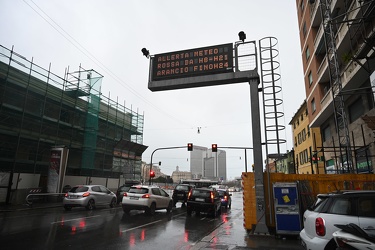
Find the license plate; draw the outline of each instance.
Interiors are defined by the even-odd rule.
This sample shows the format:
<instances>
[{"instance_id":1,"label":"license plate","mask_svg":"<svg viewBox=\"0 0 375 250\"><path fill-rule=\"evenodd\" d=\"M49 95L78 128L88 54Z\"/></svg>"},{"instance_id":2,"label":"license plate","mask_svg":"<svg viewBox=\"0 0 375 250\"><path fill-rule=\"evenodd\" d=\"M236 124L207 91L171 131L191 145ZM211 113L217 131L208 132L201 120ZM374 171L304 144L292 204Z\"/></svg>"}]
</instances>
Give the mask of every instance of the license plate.
<instances>
[{"instance_id":1,"label":"license plate","mask_svg":"<svg viewBox=\"0 0 375 250\"><path fill-rule=\"evenodd\" d=\"M202 198L196 198L195 200L200 202L204 202L205 200Z\"/></svg>"},{"instance_id":2,"label":"license plate","mask_svg":"<svg viewBox=\"0 0 375 250\"><path fill-rule=\"evenodd\" d=\"M134 200L138 200L140 198L136 197L130 197L130 199Z\"/></svg>"},{"instance_id":3,"label":"license plate","mask_svg":"<svg viewBox=\"0 0 375 250\"><path fill-rule=\"evenodd\" d=\"M68 196L73 199L77 198L77 196L75 195L70 195L72 196Z\"/></svg>"}]
</instances>

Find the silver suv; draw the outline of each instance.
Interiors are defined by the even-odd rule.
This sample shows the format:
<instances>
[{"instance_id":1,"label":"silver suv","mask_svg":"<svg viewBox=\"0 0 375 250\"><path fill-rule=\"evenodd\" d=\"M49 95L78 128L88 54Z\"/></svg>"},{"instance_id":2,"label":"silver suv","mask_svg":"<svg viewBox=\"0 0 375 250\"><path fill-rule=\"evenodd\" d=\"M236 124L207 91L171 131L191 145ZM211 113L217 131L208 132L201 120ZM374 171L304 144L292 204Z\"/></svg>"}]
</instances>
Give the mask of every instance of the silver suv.
<instances>
[{"instance_id":1,"label":"silver suv","mask_svg":"<svg viewBox=\"0 0 375 250\"><path fill-rule=\"evenodd\" d=\"M304 228L300 233L301 242L305 249L322 249L326 250L333 249L337 249L332 234L340 229L333 225L338 224L345 224L354 223L370 234L375 234L375 191L344 191L336 193L324 194L320 194L314 206L305 211L303 216Z\"/></svg>"},{"instance_id":2,"label":"silver suv","mask_svg":"<svg viewBox=\"0 0 375 250\"><path fill-rule=\"evenodd\" d=\"M154 215L156 210L166 209L168 214L172 209L173 205L173 201L167 192L157 186L141 185L137 185L131 187L128 192L125 192L122 199L122 206L123 210L127 215L132 210L144 210L147 214Z\"/></svg>"}]
</instances>

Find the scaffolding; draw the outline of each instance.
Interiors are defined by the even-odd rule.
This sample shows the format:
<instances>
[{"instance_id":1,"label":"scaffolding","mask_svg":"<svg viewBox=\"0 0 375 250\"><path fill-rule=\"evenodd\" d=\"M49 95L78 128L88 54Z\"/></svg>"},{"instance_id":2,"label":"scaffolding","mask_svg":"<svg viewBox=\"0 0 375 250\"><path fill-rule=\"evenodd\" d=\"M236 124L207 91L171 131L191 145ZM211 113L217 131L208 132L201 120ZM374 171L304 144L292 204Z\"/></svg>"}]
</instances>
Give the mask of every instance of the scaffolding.
<instances>
[{"instance_id":1,"label":"scaffolding","mask_svg":"<svg viewBox=\"0 0 375 250\"><path fill-rule=\"evenodd\" d=\"M19 54L0 45L0 167L1 171L10 171L22 173L36 173L46 176L49 164L51 147L63 145L70 148L66 174L76 176L88 176L105 177L141 179L141 156L147 147L143 145L143 134L144 116L120 103L102 95L101 86L103 76L94 70L87 70L80 66L78 71L69 72L69 67L65 72L64 78L51 73L51 64L47 70L35 64Z\"/></svg>"}]
</instances>

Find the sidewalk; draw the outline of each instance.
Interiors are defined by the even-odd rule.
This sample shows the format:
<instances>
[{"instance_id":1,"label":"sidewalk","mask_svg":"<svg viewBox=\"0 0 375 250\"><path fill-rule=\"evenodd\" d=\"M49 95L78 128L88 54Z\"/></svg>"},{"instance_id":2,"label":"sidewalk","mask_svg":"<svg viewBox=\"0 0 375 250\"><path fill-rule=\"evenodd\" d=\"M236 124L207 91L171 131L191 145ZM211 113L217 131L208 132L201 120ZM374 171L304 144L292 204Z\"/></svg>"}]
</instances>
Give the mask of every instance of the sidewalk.
<instances>
[{"instance_id":1,"label":"sidewalk","mask_svg":"<svg viewBox=\"0 0 375 250\"><path fill-rule=\"evenodd\" d=\"M230 219L222 224L208 235L204 237L198 242L195 245L192 249L195 250L221 249L226 250L250 249L271 250L281 249L290 250L303 250L303 249L298 238L294 236L286 238L277 238L273 235L255 235L247 233L243 226L243 214L242 211L232 215Z\"/></svg>"},{"instance_id":2,"label":"sidewalk","mask_svg":"<svg viewBox=\"0 0 375 250\"><path fill-rule=\"evenodd\" d=\"M192 246L191 250L207 250L211 249L234 250L254 249L265 250L274 250L278 249L291 250L304 250L297 237L277 238L273 235L258 235L248 234L243 225L243 212L239 210L230 215L227 221L223 223L212 232L204 237L193 246ZM61 207L61 202L57 203L50 202L52 203L35 203L30 206L26 204L14 205L10 205L0 204L0 213L3 212L22 211L50 207Z\"/></svg>"}]
</instances>

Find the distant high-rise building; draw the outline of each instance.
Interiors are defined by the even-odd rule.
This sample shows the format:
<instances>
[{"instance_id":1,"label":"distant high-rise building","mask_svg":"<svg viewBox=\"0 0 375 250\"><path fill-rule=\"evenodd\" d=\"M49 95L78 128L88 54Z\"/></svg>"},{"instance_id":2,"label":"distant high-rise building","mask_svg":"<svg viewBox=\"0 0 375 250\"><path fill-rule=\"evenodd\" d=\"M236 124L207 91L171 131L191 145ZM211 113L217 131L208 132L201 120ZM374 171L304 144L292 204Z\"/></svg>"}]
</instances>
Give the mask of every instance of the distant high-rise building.
<instances>
[{"instance_id":1,"label":"distant high-rise building","mask_svg":"<svg viewBox=\"0 0 375 250\"><path fill-rule=\"evenodd\" d=\"M194 146L194 150L190 152L190 170L193 178L203 178L215 180L227 180L226 161L226 152L223 150L217 150L217 152L212 152L212 150L205 147Z\"/></svg>"}]
</instances>

